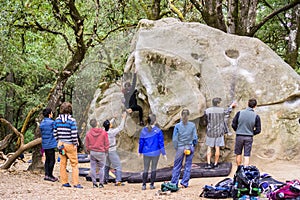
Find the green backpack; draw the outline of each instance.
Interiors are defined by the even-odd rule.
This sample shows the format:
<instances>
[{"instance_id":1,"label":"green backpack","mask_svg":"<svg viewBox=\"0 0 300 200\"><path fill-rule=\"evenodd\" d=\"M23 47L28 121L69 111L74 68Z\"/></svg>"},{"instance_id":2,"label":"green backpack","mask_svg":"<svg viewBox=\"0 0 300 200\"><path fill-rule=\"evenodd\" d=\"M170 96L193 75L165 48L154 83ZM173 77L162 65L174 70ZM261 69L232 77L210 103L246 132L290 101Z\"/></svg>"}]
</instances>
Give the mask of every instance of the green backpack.
<instances>
[{"instance_id":1,"label":"green backpack","mask_svg":"<svg viewBox=\"0 0 300 200\"><path fill-rule=\"evenodd\" d=\"M162 183L161 187L161 191L164 192L168 191L175 192L179 190L178 186L175 184L170 183L172 182L166 182Z\"/></svg>"}]
</instances>

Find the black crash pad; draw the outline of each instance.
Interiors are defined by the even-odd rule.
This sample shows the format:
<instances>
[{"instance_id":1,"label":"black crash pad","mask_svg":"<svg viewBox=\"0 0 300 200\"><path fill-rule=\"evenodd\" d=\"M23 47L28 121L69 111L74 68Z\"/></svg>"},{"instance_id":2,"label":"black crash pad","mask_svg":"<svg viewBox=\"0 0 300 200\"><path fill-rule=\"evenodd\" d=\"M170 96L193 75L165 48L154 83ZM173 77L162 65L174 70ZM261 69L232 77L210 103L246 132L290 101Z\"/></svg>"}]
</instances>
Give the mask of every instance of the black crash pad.
<instances>
[{"instance_id":1,"label":"black crash pad","mask_svg":"<svg viewBox=\"0 0 300 200\"><path fill-rule=\"evenodd\" d=\"M131 175L133 173L129 172L122 172L122 182L124 182L128 181L128 179ZM109 178L108 182L115 182L115 178L111 176L109 176ZM86 181L92 181L92 180L90 175L86 175L86 177L85 175ZM99 181L99 178L97 178L97 181Z\"/></svg>"},{"instance_id":2,"label":"black crash pad","mask_svg":"<svg viewBox=\"0 0 300 200\"><path fill-rule=\"evenodd\" d=\"M191 178L212 177L220 177L227 176L230 174L232 167L232 163L230 162L225 162L223 163L219 163L219 164L218 168L210 169L205 169L205 164L207 163L193 163L192 165L191 174ZM167 167L163 168L157 169L156 178L156 182L169 181L171 180L172 176L172 171L173 167ZM122 175L122 181L126 181L129 183L141 183L142 181L142 173L144 172L123 172ZM87 181L91 181L91 179L89 176L85 176ZM183 168L181 172L180 178L182 178L183 174ZM150 172L148 176L148 181L150 181Z\"/></svg>"},{"instance_id":3,"label":"black crash pad","mask_svg":"<svg viewBox=\"0 0 300 200\"><path fill-rule=\"evenodd\" d=\"M77 154L78 159L78 163L89 163L90 161L88 154Z\"/></svg>"}]
</instances>

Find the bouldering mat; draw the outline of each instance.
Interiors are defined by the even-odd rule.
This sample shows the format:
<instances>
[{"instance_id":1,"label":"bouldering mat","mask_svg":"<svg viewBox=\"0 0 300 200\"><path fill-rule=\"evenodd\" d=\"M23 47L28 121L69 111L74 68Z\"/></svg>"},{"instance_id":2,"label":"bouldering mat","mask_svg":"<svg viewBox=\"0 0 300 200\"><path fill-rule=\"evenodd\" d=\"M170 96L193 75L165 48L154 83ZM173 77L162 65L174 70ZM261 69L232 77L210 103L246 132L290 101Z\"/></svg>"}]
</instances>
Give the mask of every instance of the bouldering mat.
<instances>
[{"instance_id":1,"label":"bouldering mat","mask_svg":"<svg viewBox=\"0 0 300 200\"><path fill-rule=\"evenodd\" d=\"M193 163L192 165L191 174L191 178L212 177L220 177L227 176L230 174L232 167L232 163L230 162L225 162L223 163L219 163L219 164L218 168L210 169L205 169L205 164L207 163ZM157 169L156 178L156 182L169 181L171 180L172 176L172 171L173 167L167 167L163 168ZM122 181L126 181L129 183L141 183L142 181L142 173L144 172L123 172L122 175ZM85 176L87 181L91 181L91 179L89 176ZM182 178L183 174L183 168L181 172L180 178ZM148 181L150 181L150 172L148 176ZM114 181L112 180L110 179L110 181Z\"/></svg>"}]
</instances>

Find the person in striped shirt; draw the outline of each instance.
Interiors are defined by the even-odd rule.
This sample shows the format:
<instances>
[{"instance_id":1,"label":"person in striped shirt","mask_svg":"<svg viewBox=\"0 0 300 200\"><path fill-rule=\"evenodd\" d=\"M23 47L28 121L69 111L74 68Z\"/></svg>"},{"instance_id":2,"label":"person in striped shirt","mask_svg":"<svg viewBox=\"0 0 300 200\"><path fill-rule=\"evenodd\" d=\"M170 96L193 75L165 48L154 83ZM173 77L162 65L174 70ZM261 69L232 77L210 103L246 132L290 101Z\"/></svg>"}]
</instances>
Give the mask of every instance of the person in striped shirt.
<instances>
[{"instance_id":1,"label":"person in striped shirt","mask_svg":"<svg viewBox=\"0 0 300 200\"><path fill-rule=\"evenodd\" d=\"M68 160L69 158L72 168L72 176L73 186L76 188L83 188L79 183L78 157L77 156L78 139L77 134L78 134L76 120L71 116L72 110L72 104L69 102L64 102L60 107L60 114L56 119L54 123L54 136L58 143L58 147L64 149L64 153L59 157L61 157L60 164L60 180L63 187L72 187L68 181L68 174L66 169Z\"/></svg>"},{"instance_id":2,"label":"person in striped shirt","mask_svg":"<svg viewBox=\"0 0 300 200\"><path fill-rule=\"evenodd\" d=\"M213 106L206 109L204 114L207 126L206 129L206 142L205 142L207 146L207 163L205 167L207 169L217 168L220 154L220 147L225 145L224 138L224 134L229 133L229 131L227 123L229 116L232 110L236 105L236 103L232 103L227 110L221 107L219 107L222 100L221 98L217 97L212 99L212 104ZM212 153L211 149L215 147L214 164L211 164L211 159Z\"/></svg>"}]
</instances>

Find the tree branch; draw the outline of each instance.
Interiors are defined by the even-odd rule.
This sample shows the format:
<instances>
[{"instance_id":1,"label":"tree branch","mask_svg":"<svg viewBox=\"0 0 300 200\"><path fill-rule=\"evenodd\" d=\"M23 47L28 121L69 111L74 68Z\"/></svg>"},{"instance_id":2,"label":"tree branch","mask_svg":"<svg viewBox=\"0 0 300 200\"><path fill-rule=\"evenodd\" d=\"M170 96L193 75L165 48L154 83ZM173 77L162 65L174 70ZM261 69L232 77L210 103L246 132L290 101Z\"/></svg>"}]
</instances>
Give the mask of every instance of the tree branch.
<instances>
[{"instance_id":1,"label":"tree branch","mask_svg":"<svg viewBox=\"0 0 300 200\"><path fill-rule=\"evenodd\" d=\"M27 115L24 122L21 130L21 134L24 135L25 131L26 129L27 131L27 126L29 121L34 114L36 112L42 108L44 104L42 103L37 106L31 109Z\"/></svg>"},{"instance_id":2,"label":"tree branch","mask_svg":"<svg viewBox=\"0 0 300 200\"><path fill-rule=\"evenodd\" d=\"M201 14L203 11L199 3L195 0L190 0L190 1Z\"/></svg>"},{"instance_id":3,"label":"tree branch","mask_svg":"<svg viewBox=\"0 0 300 200\"><path fill-rule=\"evenodd\" d=\"M71 44L70 44L66 35L62 33L55 31L49 29L41 26L38 22L34 21L35 25L28 24L24 25L15 25L15 27L25 29L31 29L40 31L45 32L52 33L50 34L58 35L62 36L66 43L68 48L72 53L73 54L74 54L74 50L72 49Z\"/></svg>"},{"instance_id":4,"label":"tree branch","mask_svg":"<svg viewBox=\"0 0 300 200\"><path fill-rule=\"evenodd\" d=\"M173 4L173 0L169 0L169 2L170 10L176 14L181 21L184 21L184 19L183 15L179 9Z\"/></svg>"},{"instance_id":5,"label":"tree branch","mask_svg":"<svg viewBox=\"0 0 300 200\"><path fill-rule=\"evenodd\" d=\"M75 28L74 26L63 13L62 15L58 5L59 3L59 1L57 0L50 0L51 4L52 4L54 17L59 20L62 24L67 24L70 28L74 29Z\"/></svg>"},{"instance_id":6,"label":"tree branch","mask_svg":"<svg viewBox=\"0 0 300 200\"><path fill-rule=\"evenodd\" d=\"M89 48L97 35L97 29L99 20L100 6L99 0L95 0L96 4L96 15L94 21L93 29L93 33L88 41L86 45L87 47L88 48Z\"/></svg>"},{"instance_id":7,"label":"tree branch","mask_svg":"<svg viewBox=\"0 0 300 200\"><path fill-rule=\"evenodd\" d=\"M281 16L280 18L277 14L277 17L288 33L290 31L287 25L281 18ZM271 9L274 10L274 8L265 0L263 0L264 4Z\"/></svg>"},{"instance_id":8,"label":"tree branch","mask_svg":"<svg viewBox=\"0 0 300 200\"><path fill-rule=\"evenodd\" d=\"M47 65L45 65L45 68L48 70L54 72L57 76L59 73L59 71L55 69L51 68Z\"/></svg>"},{"instance_id":9,"label":"tree branch","mask_svg":"<svg viewBox=\"0 0 300 200\"><path fill-rule=\"evenodd\" d=\"M121 29L125 29L137 26L139 24L126 24L128 25L123 25L115 28L109 31L105 36L101 38L98 36L96 41L99 43L100 43L106 39L110 34L117 31Z\"/></svg>"},{"instance_id":10,"label":"tree branch","mask_svg":"<svg viewBox=\"0 0 300 200\"><path fill-rule=\"evenodd\" d=\"M258 24L252 28L248 36L252 37L263 25L275 16L281 13L282 12L283 12L290 9L299 4L300 4L300 1L298 0L294 0L296 1L292 2L289 4L272 12L272 13L267 16Z\"/></svg>"},{"instance_id":11,"label":"tree branch","mask_svg":"<svg viewBox=\"0 0 300 200\"><path fill-rule=\"evenodd\" d=\"M1 122L9 127L9 129L10 129L19 137L25 137L21 134L22 133L18 131L10 122L3 118L0 118L0 122Z\"/></svg>"},{"instance_id":12,"label":"tree branch","mask_svg":"<svg viewBox=\"0 0 300 200\"><path fill-rule=\"evenodd\" d=\"M12 133L8 135L4 138L4 139L0 141L0 150L2 150L6 148L8 146L9 142L11 139L13 135Z\"/></svg>"},{"instance_id":13,"label":"tree branch","mask_svg":"<svg viewBox=\"0 0 300 200\"><path fill-rule=\"evenodd\" d=\"M0 81L3 81L5 78L6 80L6 78L9 74L7 71L4 76L0 77Z\"/></svg>"}]
</instances>

